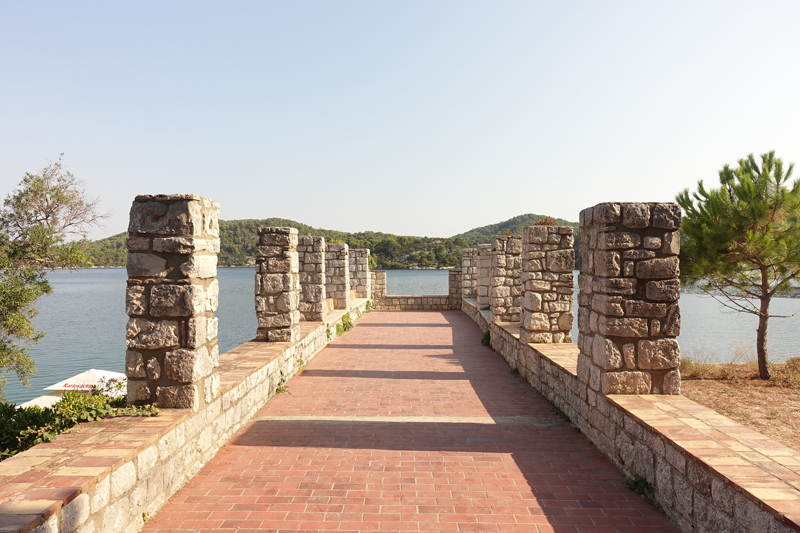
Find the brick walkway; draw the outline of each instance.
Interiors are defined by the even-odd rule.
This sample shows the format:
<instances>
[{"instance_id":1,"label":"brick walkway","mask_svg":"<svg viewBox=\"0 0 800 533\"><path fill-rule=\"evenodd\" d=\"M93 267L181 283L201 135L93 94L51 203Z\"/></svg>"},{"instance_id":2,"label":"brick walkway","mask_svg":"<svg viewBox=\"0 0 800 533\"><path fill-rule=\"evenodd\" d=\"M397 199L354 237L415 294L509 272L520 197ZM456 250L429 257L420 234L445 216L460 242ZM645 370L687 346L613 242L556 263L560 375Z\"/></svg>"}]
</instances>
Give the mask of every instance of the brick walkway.
<instances>
[{"instance_id":1,"label":"brick walkway","mask_svg":"<svg viewBox=\"0 0 800 533\"><path fill-rule=\"evenodd\" d=\"M622 475L573 427L565 424L553 412L552 406L509 369L503 359L480 343L481 331L461 312L372 312L359 319L357 327L329 345L288 386L289 393L274 397L244 429L146 525L145 531L310 532L314 531L571 532L677 532L657 511L622 486Z\"/></svg>"}]
</instances>

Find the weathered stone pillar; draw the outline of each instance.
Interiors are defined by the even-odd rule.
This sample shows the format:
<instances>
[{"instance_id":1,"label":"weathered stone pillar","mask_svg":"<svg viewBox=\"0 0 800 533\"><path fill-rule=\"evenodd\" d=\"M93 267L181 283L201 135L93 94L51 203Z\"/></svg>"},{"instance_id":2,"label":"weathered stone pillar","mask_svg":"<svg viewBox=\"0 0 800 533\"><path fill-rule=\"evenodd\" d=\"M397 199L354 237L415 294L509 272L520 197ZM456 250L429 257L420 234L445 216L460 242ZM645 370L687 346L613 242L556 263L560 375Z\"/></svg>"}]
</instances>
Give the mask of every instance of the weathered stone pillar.
<instances>
[{"instance_id":1,"label":"weathered stone pillar","mask_svg":"<svg viewBox=\"0 0 800 533\"><path fill-rule=\"evenodd\" d=\"M258 231L258 242L256 262L255 306L258 323L256 340L271 342L297 342L300 336L299 285L298 232L296 228L284 227L260 227Z\"/></svg>"},{"instance_id":2,"label":"weathered stone pillar","mask_svg":"<svg viewBox=\"0 0 800 533\"><path fill-rule=\"evenodd\" d=\"M460 310L462 301L462 288L463 274L462 270L452 269L454 270L449 270L448 281L449 292L448 295L448 308L451 309Z\"/></svg>"},{"instance_id":3,"label":"weathered stone pillar","mask_svg":"<svg viewBox=\"0 0 800 533\"><path fill-rule=\"evenodd\" d=\"M492 239L491 249L492 253L492 264L490 280L490 308L493 322L520 322L520 299L522 290L521 281L521 265L522 243L520 236L506 235L498 235Z\"/></svg>"},{"instance_id":4,"label":"weathered stone pillar","mask_svg":"<svg viewBox=\"0 0 800 533\"><path fill-rule=\"evenodd\" d=\"M374 305L379 300L386 298L386 270L374 270L370 272L372 285L371 284L372 292L372 297Z\"/></svg>"},{"instance_id":5,"label":"weathered stone pillar","mask_svg":"<svg viewBox=\"0 0 800 533\"><path fill-rule=\"evenodd\" d=\"M325 310L326 288L325 257L325 237L305 236L299 236L297 248L299 267L300 301L297 307L305 321L322 321Z\"/></svg>"},{"instance_id":6,"label":"weathered stone pillar","mask_svg":"<svg viewBox=\"0 0 800 533\"><path fill-rule=\"evenodd\" d=\"M356 298L369 298L371 293L371 277L369 267L370 249L349 249L350 289L356 291Z\"/></svg>"},{"instance_id":7,"label":"weathered stone pillar","mask_svg":"<svg viewBox=\"0 0 800 533\"><path fill-rule=\"evenodd\" d=\"M461 280L462 294L463 298L476 298L477 288L477 249L472 248L470 249L462 249L462 262L461 266L462 276Z\"/></svg>"},{"instance_id":8,"label":"weathered stone pillar","mask_svg":"<svg viewBox=\"0 0 800 533\"><path fill-rule=\"evenodd\" d=\"M605 394L680 394L680 351L676 338L680 329L679 296L680 292L679 261L681 211L675 203L601 203L580 213L579 276L579 346L578 377L594 391Z\"/></svg>"},{"instance_id":9,"label":"weathered stone pillar","mask_svg":"<svg viewBox=\"0 0 800 533\"><path fill-rule=\"evenodd\" d=\"M573 246L573 228L568 226L531 226L523 228L522 243L522 268L523 296L521 302L520 327L520 340L525 343L555 343L572 342L570 333L573 323L572 307L574 280L573 272L575 260Z\"/></svg>"},{"instance_id":10,"label":"weathered stone pillar","mask_svg":"<svg viewBox=\"0 0 800 533\"><path fill-rule=\"evenodd\" d=\"M195 410L219 396L217 321L214 314L218 304L217 257L220 248L218 218L220 204L196 195L143 195L136 197L131 208L128 240L126 311L130 318L127 327L126 374L128 378L128 405L139 405L156 402L161 408L190 408Z\"/></svg>"},{"instance_id":11,"label":"weathered stone pillar","mask_svg":"<svg viewBox=\"0 0 800 533\"><path fill-rule=\"evenodd\" d=\"M484 307L491 304L489 299L492 258L491 244L482 244L477 247L476 257L477 265L477 301L479 306Z\"/></svg>"},{"instance_id":12,"label":"weathered stone pillar","mask_svg":"<svg viewBox=\"0 0 800 533\"><path fill-rule=\"evenodd\" d=\"M350 284L349 267L349 252L347 244L327 244L326 249L326 291L327 297L333 299L335 309L349 309Z\"/></svg>"}]
</instances>

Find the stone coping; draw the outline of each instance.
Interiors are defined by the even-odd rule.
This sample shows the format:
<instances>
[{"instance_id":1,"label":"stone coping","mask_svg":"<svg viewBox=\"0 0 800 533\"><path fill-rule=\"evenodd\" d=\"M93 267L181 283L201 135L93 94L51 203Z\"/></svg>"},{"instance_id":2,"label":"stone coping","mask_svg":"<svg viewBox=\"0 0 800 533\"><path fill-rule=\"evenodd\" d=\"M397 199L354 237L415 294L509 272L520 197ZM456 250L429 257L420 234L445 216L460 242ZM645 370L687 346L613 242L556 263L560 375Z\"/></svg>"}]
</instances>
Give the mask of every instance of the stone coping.
<instances>
[{"instance_id":1,"label":"stone coping","mask_svg":"<svg viewBox=\"0 0 800 533\"><path fill-rule=\"evenodd\" d=\"M612 395L607 397L610 403L625 411L647 429L663 437L685 457L691 458L710 474L777 518L784 517L784 524L800 532L800 453L769 438L685 397L668 395Z\"/></svg>"},{"instance_id":2,"label":"stone coping","mask_svg":"<svg viewBox=\"0 0 800 533\"><path fill-rule=\"evenodd\" d=\"M121 417L80 424L68 432L58 435L55 440L39 444L0 463L0 532L50 531L48 520L80 495L87 493L96 485L154 445L160 446L180 424L188 420L194 413L189 409L161 409L158 417ZM248 378L320 328L324 328L336 323L349 310L338 310L325 315L323 322L300 322L301 334L297 343L279 342L246 342L220 355L220 396L225 402L230 392L239 387L245 387ZM351 311L366 303L366 298L352 302Z\"/></svg>"}]
</instances>

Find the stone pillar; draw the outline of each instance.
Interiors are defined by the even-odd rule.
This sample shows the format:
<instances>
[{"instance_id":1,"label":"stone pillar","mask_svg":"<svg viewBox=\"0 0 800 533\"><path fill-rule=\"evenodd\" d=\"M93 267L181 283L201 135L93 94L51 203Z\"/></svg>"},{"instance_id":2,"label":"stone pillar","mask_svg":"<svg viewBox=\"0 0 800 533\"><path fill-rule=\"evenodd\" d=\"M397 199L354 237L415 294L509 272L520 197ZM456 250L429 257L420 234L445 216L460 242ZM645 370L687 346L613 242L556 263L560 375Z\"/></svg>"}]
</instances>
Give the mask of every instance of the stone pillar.
<instances>
[{"instance_id":1,"label":"stone pillar","mask_svg":"<svg viewBox=\"0 0 800 533\"><path fill-rule=\"evenodd\" d=\"M449 270L448 281L449 292L448 293L448 309L453 309L460 310L462 301L462 290L463 274L462 270L455 270Z\"/></svg>"},{"instance_id":2,"label":"stone pillar","mask_svg":"<svg viewBox=\"0 0 800 533\"><path fill-rule=\"evenodd\" d=\"M327 244L326 249L326 293L327 297L333 299L335 309L349 309L350 284L349 267L349 252L347 244Z\"/></svg>"},{"instance_id":3,"label":"stone pillar","mask_svg":"<svg viewBox=\"0 0 800 533\"><path fill-rule=\"evenodd\" d=\"M300 313L298 309L300 287L299 283L298 232L296 228L282 227L259 227L258 232L258 243L256 261L255 305L258 322L256 340L270 342L297 342L300 336Z\"/></svg>"},{"instance_id":4,"label":"stone pillar","mask_svg":"<svg viewBox=\"0 0 800 533\"><path fill-rule=\"evenodd\" d=\"M578 345L580 349L577 376L593 390L605 394L680 394L680 351L676 339L680 329L679 295L680 291L679 262L681 211L675 203L602 203L582 211L580 216Z\"/></svg>"},{"instance_id":5,"label":"stone pillar","mask_svg":"<svg viewBox=\"0 0 800 533\"><path fill-rule=\"evenodd\" d=\"M217 339L218 323L214 313L217 308L219 288L216 278L217 257L220 247L218 219L220 204L196 195L142 195L135 198L130 213L127 266L126 312L130 316L127 326L126 374L128 378L128 405L141 405L156 402L160 408L188 408L196 410L218 397L220 384L217 369L219 362Z\"/></svg>"},{"instance_id":6,"label":"stone pillar","mask_svg":"<svg viewBox=\"0 0 800 533\"><path fill-rule=\"evenodd\" d=\"M372 284L371 286L373 303L378 300L385 299L386 297L386 270L374 270L370 272Z\"/></svg>"},{"instance_id":7,"label":"stone pillar","mask_svg":"<svg viewBox=\"0 0 800 533\"><path fill-rule=\"evenodd\" d=\"M463 298L476 298L477 288L477 250L473 248L471 249L462 249L462 277L461 279L462 293Z\"/></svg>"},{"instance_id":8,"label":"stone pillar","mask_svg":"<svg viewBox=\"0 0 800 533\"><path fill-rule=\"evenodd\" d=\"M356 298L369 298L371 293L371 277L369 267L370 249L350 249L349 254L350 288L356 291Z\"/></svg>"},{"instance_id":9,"label":"stone pillar","mask_svg":"<svg viewBox=\"0 0 800 533\"><path fill-rule=\"evenodd\" d=\"M307 321L322 321L325 310L326 288L325 259L325 237L299 236L297 248L299 266L300 299L298 307L303 319Z\"/></svg>"},{"instance_id":10,"label":"stone pillar","mask_svg":"<svg viewBox=\"0 0 800 533\"><path fill-rule=\"evenodd\" d=\"M520 301L522 289L521 282L521 265L522 243L520 236L506 235L498 235L492 239L491 249L492 253L492 263L489 294L492 318L492 322L520 322Z\"/></svg>"},{"instance_id":11,"label":"stone pillar","mask_svg":"<svg viewBox=\"0 0 800 533\"><path fill-rule=\"evenodd\" d=\"M477 247L476 257L477 265L477 302L480 307L484 307L490 304L489 292L490 290L491 266L492 261L491 248L491 244L482 244Z\"/></svg>"},{"instance_id":12,"label":"stone pillar","mask_svg":"<svg viewBox=\"0 0 800 533\"><path fill-rule=\"evenodd\" d=\"M523 296L521 302L520 327L520 340L525 343L571 343L573 289L574 285L573 272L575 260L573 246L573 228L568 226L532 226L523 228L522 243L522 268Z\"/></svg>"}]
</instances>

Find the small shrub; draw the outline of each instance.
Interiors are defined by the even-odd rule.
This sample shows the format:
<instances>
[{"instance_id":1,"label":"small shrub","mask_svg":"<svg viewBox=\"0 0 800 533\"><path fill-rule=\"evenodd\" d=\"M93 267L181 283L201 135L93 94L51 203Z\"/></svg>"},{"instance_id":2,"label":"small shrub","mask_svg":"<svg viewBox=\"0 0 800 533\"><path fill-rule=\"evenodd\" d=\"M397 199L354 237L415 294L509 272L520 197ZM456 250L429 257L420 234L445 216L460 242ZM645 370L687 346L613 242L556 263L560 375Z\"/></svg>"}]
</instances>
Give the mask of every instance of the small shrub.
<instances>
[{"instance_id":1,"label":"small shrub","mask_svg":"<svg viewBox=\"0 0 800 533\"><path fill-rule=\"evenodd\" d=\"M533 225L536 226L555 226L557 225L557 221L553 218L548 216L540 219L536 221Z\"/></svg>"},{"instance_id":2,"label":"small shrub","mask_svg":"<svg viewBox=\"0 0 800 533\"><path fill-rule=\"evenodd\" d=\"M488 304L487 306L481 307L480 310L483 311L488 311L490 310L490 306Z\"/></svg>"},{"instance_id":3,"label":"small shrub","mask_svg":"<svg viewBox=\"0 0 800 533\"><path fill-rule=\"evenodd\" d=\"M349 313L346 313L342 318L342 326L344 331L348 331L352 329L353 329L354 325L352 321L351 317Z\"/></svg>"},{"instance_id":4,"label":"small shrub","mask_svg":"<svg viewBox=\"0 0 800 533\"><path fill-rule=\"evenodd\" d=\"M627 488L633 491L647 501L653 504L655 503L655 495L654 490L647 480L639 475L634 477L629 477L624 480L623 485Z\"/></svg>"},{"instance_id":5,"label":"small shrub","mask_svg":"<svg viewBox=\"0 0 800 533\"><path fill-rule=\"evenodd\" d=\"M481 342L482 346L491 346L491 343L490 332L488 329L483 335Z\"/></svg>"},{"instance_id":6,"label":"small shrub","mask_svg":"<svg viewBox=\"0 0 800 533\"><path fill-rule=\"evenodd\" d=\"M332 331L330 328L326 328L326 330L327 340L330 341L332 340Z\"/></svg>"},{"instance_id":7,"label":"small shrub","mask_svg":"<svg viewBox=\"0 0 800 533\"><path fill-rule=\"evenodd\" d=\"M336 326L336 336L338 337L344 334L344 328L342 324L341 323L337 323Z\"/></svg>"},{"instance_id":8,"label":"small shrub","mask_svg":"<svg viewBox=\"0 0 800 533\"><path fill-rule=\"evenodd\" d=\"M373 308L373 306L371 300L368 300L366 303L365 308L365 312L368 312L372 310Z\"/></svg>"},{"instance_id":9,"label":"small shrub","mask_svg":"<svg viewBox=\"0 0 800 533\"><path fill-rule=\"evenodd\" d=\"M556 408L553 409L554 414L560 418L565 422L569 423L572 421L571 420L567 414L560 409Z\"/></svg>"},{"instance_id":10,"label":"small shrub","mask_svg":"<svg viewBox=\"0 0 800 533\"><path fill-rule=\"evenodd\" d=\"M794 357L787 360L785 364L785 368L786 372L800 374L800 357Z\"/></svg>"}]
</instances>

